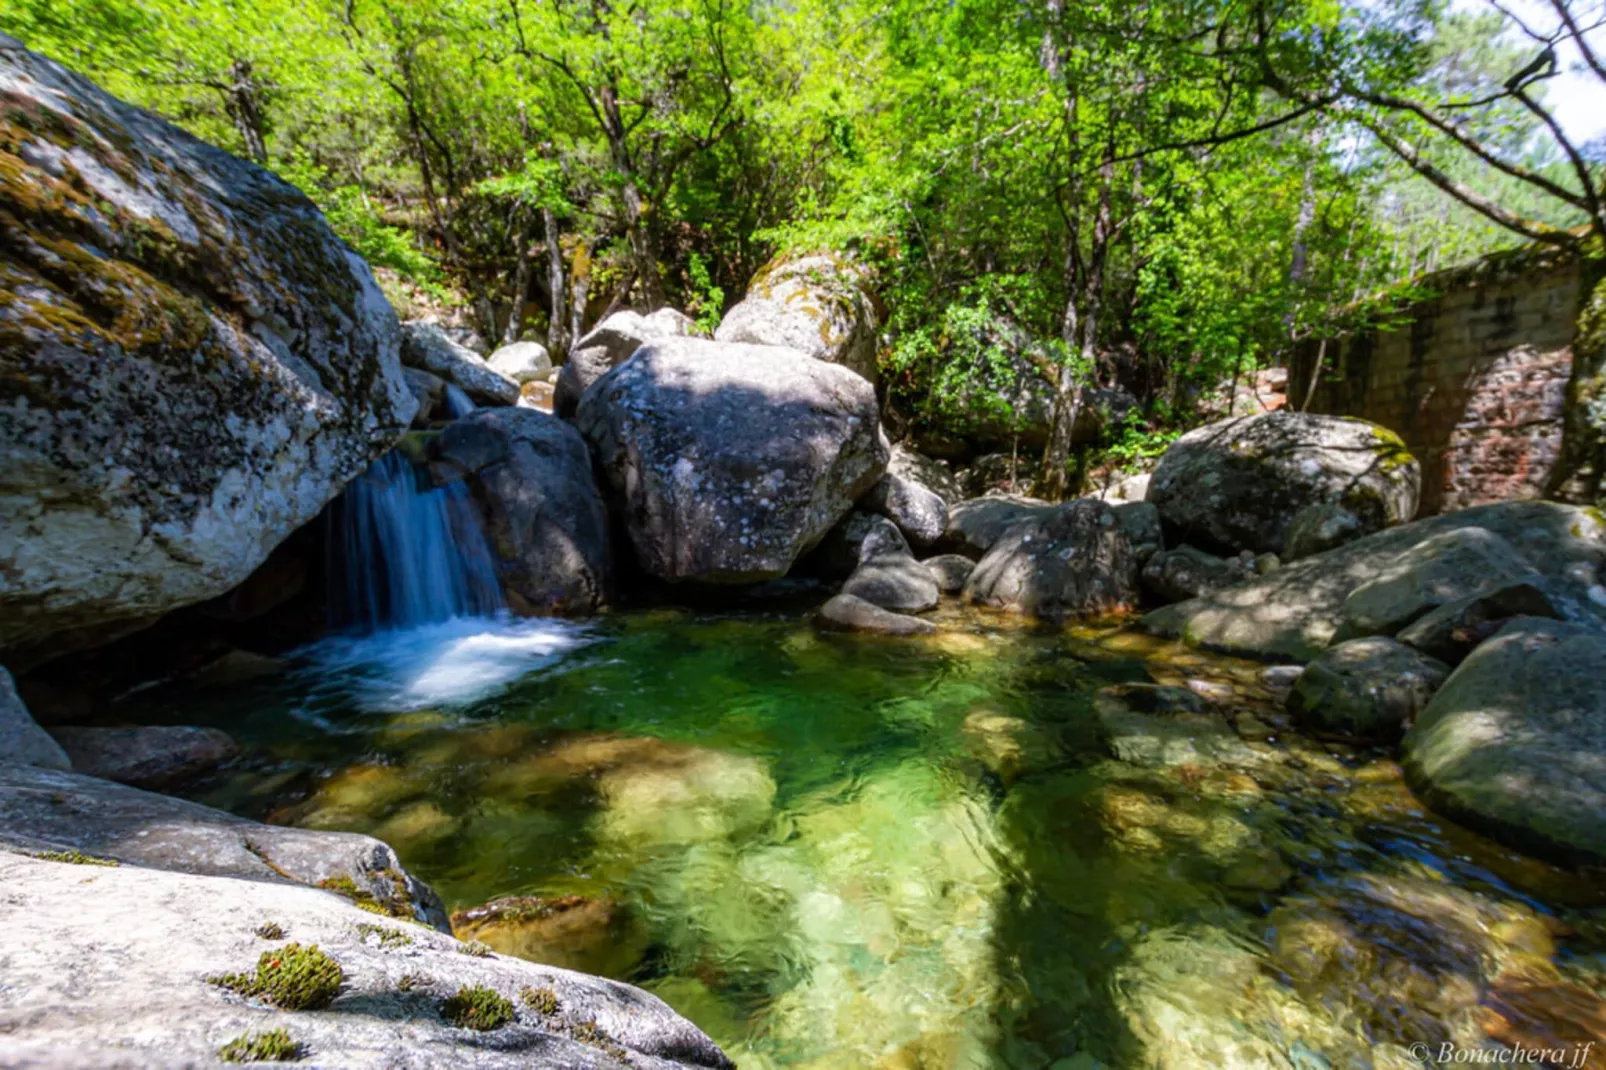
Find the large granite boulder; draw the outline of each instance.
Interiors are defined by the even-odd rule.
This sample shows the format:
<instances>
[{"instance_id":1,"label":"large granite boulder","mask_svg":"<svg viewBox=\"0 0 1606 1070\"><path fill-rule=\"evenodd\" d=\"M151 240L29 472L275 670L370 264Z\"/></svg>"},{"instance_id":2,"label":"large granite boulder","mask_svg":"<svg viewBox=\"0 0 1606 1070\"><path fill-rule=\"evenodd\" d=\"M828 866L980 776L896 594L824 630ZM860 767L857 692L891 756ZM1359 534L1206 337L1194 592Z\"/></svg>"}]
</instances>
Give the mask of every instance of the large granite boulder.
<instances>
[{"instance_id":1,"label":"large granite boulder","mask_svg":"<svg viewBox=\"0 0 1606 1070\"><path fill-rule=\"evenodd\" d=\"M1295 515L1309 505L1335 503L1343 506L1372 531L1411 520L1415 516L1420 486L1420 466L1398 437L1382 427L1358 419L1279 411L1221 421L1193 430L1168 447L1148 484L1147 499L1158 507L1165 522L1182 539L1213 549L1282 552Z\"/></svg>"},{"instance_id":2,"label":"large granite boulder","mask_svg":"<svg viewBox=\"0 0 1606 1070\"><path fill-rule=\"evenodd\" d=\"M1538 573L1510 542L1486 528L1466 526L1435 534L1410 547L1347 596L1343 606L1344 622L1339 634L1346 636L1392 635L1438 607L1515 581L1538 581Z\"/></svg>"},{"instance_id":3,"label":"large granite boulder","mask_svg":"<svg viewBox=\"0 0 1606 1070\"><path fill-rule=\"evenodd\" d=\"M572 346L568 359L558 370L553 399L553 413L566 418L572 417L582 396L588 388L610 370L627 360L642 346L649 342L684 337L696 337L699 333L696 323L676 309L664 308L647 315L628 310L614 313L595 326Z\"/></svg>"},{"instance_id":4,"label":"large granite boulder","mask_svg":"<svg viewBox=\"0 0 1606 1070\"><path fill-rule=\"evenodd\" d=\"M877 377L876 352L877 312L866 294L864 271L851 262L830 254L772 261L754 277L743 300L727 312L715 332L716 341L787 347L817 359L842 365L874 383Z\"/></svg>"},{"instance_id":5,"label":"large granite boulder","mask_svg":"<svg viewBox=\"0 0 1606 1070\"><path fill-rule=\"evenodd\" d=\"M887 472L919 485L936 494L942 499L945 505L959 501L964 497L954 472L946 461L929 457L902 444L893 444Z\"/></svg>"},{"instance_id":6,"label":"large granite boulder","mask_svg":"<svg viewBox=\"0 0 1606 1070\"><path fill-rule=\"evenodd\" d=\"M519 399L519 383L510 376L492 368L483 357L455 341L437 324L425 321L410 321L402 325L401 358L405 366L429 372L461 390L475 405L512 406Z\"/></svg>"},{"instance_id":7,"label":"large granite boulder","mask_svg":"<svg viewBox=\"0 0 1606 1070\"><path fill-rule=\"evenodd\" d=\"M1525 616L1561 619L1560 615L1540 584L1518 580L1492 587L1480 592L1439 606L1397 633L1398 640L1426 655L1450 665L1458 665L1476 646L1499 630L1512 617Z\"/></svg>"},{"instance_id":8,"label":"large granite boulder","mask_svg":"<svg viewBox=\"0 0 1606 1070\"><path fill-rule=\"evenodd\" d=\"M62 770L71 769L70 759L61 746L35 722L17 692L11 675L4 667L0 667L0 762L12 762Z\"/></svg>"},{"instance_id":9,"label":"large granite boulder","mask_svg":"<svg viewBox=\"0 0 1606 1070\"><path fill-rule=\"evenodd\" d=\"M1085 498L1059 505L1044 516L1022 520L1006 530L992 545L966 581L963 594L967 601L1047 620L1103 615L1132 609L1138 602L1138 568L1128 535L1110 505Z\"/></svg>"},{"instance_id":10,"label":"large granite boulder","mask_svg":"<svg viewBox=\"0 0 1606 1070\"><path fill-rule=\"evenodd\" d=\"M11 42L0 50L0 242L5 248L0 316L0 418L0 643L14 669L36 655L89 644L234 587L405 430L417 406L399 370L397 320L366 265L331 231L311 201L275 175L201 142L145 110L120 102L78 75Z\"/></svg>"},{"instance_id":11,"label":"large granite boulder","mask_svg":"<svg viewBox=\"0 0 1606 1070\"><path fill-rule=\"evenodd\" d=\"M533 409L520 407L478 411L451 424L430 443L431 471L438 480L466 478L485 518L485 531L512 607L526 614L586 614L607 603L611 593L612 567L607 512L593 478L589 452L580 434L568 423Z\"/></svg>"},{"instance_id":12,"label":"large granite boulder","mask_svg":"<svg viewBox=\"0 0 1606 1070\"><path fill-rule=\"evenodd\" d=\"M1407 552L1432 538L1463 529L1481 529L1504 540L1540 579L1557 613L1574 621L1606 620L1606 523L1595 510L1544 502L1508 502L1479 506L1381 531L1320 554L1285 565L1266 575L1152 612L1143 618L1141 628L1153 634L1182 638L1194 645L1251 656L1307 661L1333 642L1346 622L1345 607L1351 593L1393 569ZM1486 579L1492 586L1503 581L1479 575L1468 578L1467 591Z\"/></svg>"},{"instance_id":13,"label":"large granite boulder","mask_svg":"<svg viewBox=\"0 0 1606 1070\"><path fill-rule=\"evenodd\" d=\"M1516 617L1466 658L1429 702L1403 743L1408 778L1430 805L1521 850L1569 863L1606 863L1606 690L1599 685L1606 673L1606 630L1547 619Z\"/></svg>"},{"instance_id":14,"label":"large granite boulder","mask_svg":"<svg viewBox=\"0 0 1606 1070\"><path fill-rule=\"evenodd\" d=\"M679 339L650 343L586 390L575 420L590 445L641 565L649 574L672 581L748 583L784 576L798 556L815 546L883 474L890 449L879 427L875 392L865 379L836 364L806 359L783 348Z\"/></svg>"},{"instance_id":15,"label":"large granite boulder","mask_svg":"<svg viewBox=\"0 0 1606 1070\"><path fill-rule=\"evenodd\" d=\"M321 890L295 884L124 866L85 865L0 851L0 961L6 962L6 987L0 1022L6 1065L48 1068L94 1066L139 1068L216 1066L221 1048L244 1037L283 1029L309 1065L395 1067L428 1070L560 1067L578 1070L728 1068L733 1065L704 1034L653 995L625 984L499 955L464 954L468 947L445 933L385 919ZM292 946L316 947L339 969L328 1004L293 1010L236 994L217 980L221 974L255 974L263 956ZM453 997L485 988L504 1004L502 1021L483 1020L473 1029L459 1023Z\"/></svg>"},{"instance_id":16,"label":"large granite boulder","mask_svg":"<svg viewBox=\"0 0 1606 1070\"><path fill-rule=\"evenodd\" d=\"M1320 737L1370 743L1391 743L1397 740L1449 674L1449 667L1395 640L1376 636L1345 641L1325 650L1304 669L1287 700L1288 710L1311 732Z\"/></svg>"},{"instance_id":17,"label":"large granite boulder","mask_svg":"<svg viewBox=\"0 0 1606 1070\"><path fill-rule=\"evenodd\" d=\"M1172 549L1153 553L1143 565L1141 581L1144 592L1160 603L1173 603L1197 597L1244 580L1252 575L1239 558L1221 558L1189 545L1183 545Z\"/></svg>"},{"instance_id":18,"label":"large granite boulder","mask_svg":"<svg viewBox=\"0 0 1606 1070\"><path fill-rule=\"evenodd\" d=\"M1321 553L1380 529L1368 526L1361 518L1340 504L1326 502L1307 506L1295 513L1290 522L1281 558L1289 562Z\"/></svg>"}]
</instances>

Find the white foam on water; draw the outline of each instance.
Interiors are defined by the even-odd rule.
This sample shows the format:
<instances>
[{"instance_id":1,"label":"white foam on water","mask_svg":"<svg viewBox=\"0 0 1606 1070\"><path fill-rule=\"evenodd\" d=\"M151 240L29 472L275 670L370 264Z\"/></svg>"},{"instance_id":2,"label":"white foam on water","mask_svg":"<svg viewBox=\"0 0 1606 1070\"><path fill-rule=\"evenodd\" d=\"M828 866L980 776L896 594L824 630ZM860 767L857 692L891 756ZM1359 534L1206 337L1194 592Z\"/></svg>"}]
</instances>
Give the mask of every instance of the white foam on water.
<instances>
[{"instance_id":1,"label":"white foam on water","mask_svg":"<svg viewBox=\"0 0 1606 1070\"><path fill-rule=\"evenodd\" d=\"M408 628L327 638L297 652L302 672L317 678L320 697L347 696L366 712L393 712L435 707L467 706L497 693L518 678L556 662L563 655L596 639L586 626L569 621L549 619L521 619L504 614L492 617L460 617Z\"/></svg>"}]
</instances>

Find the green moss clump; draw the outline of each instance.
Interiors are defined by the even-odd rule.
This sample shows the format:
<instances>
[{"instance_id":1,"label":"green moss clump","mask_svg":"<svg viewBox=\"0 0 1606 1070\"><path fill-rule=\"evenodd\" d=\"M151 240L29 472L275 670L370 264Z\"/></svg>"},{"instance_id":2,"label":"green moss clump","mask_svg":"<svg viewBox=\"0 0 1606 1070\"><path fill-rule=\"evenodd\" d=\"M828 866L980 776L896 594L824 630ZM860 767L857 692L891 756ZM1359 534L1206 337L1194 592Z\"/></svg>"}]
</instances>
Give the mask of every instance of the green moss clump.
<instances>
[{"instance_id":1,"label":"green moss clump","mask_svg":"<svg viewBox=\"0 0 1606 1070\"><path fill-rule=\"evenodd\" d=\"M458 953L476 957L488 957L493 953L493 949L487 944L478 940L460 943L457 948Z\"/></svg>"},{"instance_id":2,"label":"green moss clump","mask_svg":"<svg viewBox=\"0 0 1606 1070\"><path fill-rule=\"evenodd\" d=\"M207 978L210 982L248 997L258 998L286 1010L319 1009L330 1005L344 981L344 973L339 964L315 945L304 947L296 942L281 948L264 952L260 957L254 974L229 974Z\"/></svg>"},{"instance_id":3,"label":"green moss clump","mask_svg":"<svg viewBox=\"0 0 1606 1070\"><path fill-rule=\"evenodd\" d=\"M527 986L521 990L520 997L524 1004L543 1016L555 1016L561 1011L561 1005L554 990L545 986L539 987Z\"/></svg>"},{"instance_id":4,"label":"green moss clump","mask_svg":"<svg viewBox=\"0 0 1606 1070\"><path fill-rule=\"evenodd\" d=\"M412 972L402 975L398 982L398 989L402 992L411 992L418 989L428 988L434 984L434 979L426 974Z\"/></svg>"},{"instance_id":5,"label":"green moss clump","mask_svg":"<svg viewBox=\"0 0 1606 1070\"><path fill-rule=\"evenodd\" d=\"M572 1027L570 1036L581 1043L597 1048L621 1062L627 1062L628 1052L622 1047L592 1020L583 1020Z\"/></svg>"},{"instance_id":6,"label":"green moss clump","mask_svg":"<svg viewBox=\"0 0 1606 1070\"><path fill-rule=\"evenodd\" d=\"M501 1027L513 1021L516 1015L513 1004L494 990L484 986L462 986L457 993L442 1003L441 1013L444 1020L456 1027L481 1031L490 1031Z\"/></svg>"},{"instance_id":7,"label":"green moss clump","mask_svg":"<svg viewBox=\"0 0 1606 1070\"><path fill-rule=\"evenodd\" d=\"M263 940L276 941L282 939L286 936L286 930L279 923L270 920L264 922L254 930L254 934Z\"/></svg>"},{"instance_id":8,"label":"green moss clump","mask_svg":"<svg viewBox=\"0 0 1606 1070\"><path fill-rule=\"evenodd\" d=\"M116 860L100 858L84 854L80 851L75 849L64 851L50 851L35 853L33 857L46 861L79 865L87 865L109 867L116 867L121 864Z\"/></svg>"},{"instance_id":9,"label":"green moss clump","mask_svg":"<svg viewBox=\"0 0 1606 1070\"><path fill-rule=\"evenodd\" d=\"M359 908L377 915L411 921L417 921L416 913L403 892L404 883L395 871L385 870L384 874L389 876L398 887L398 899L380 898L358 885L351 876L342 874L320 880L317 886L346 898Z\"/></svg>"},{"instance_id":10,"label":"green moss clump","mask_svg":"<svg viewBox=\"0 0 1606 1070\"><path fill-rule=\"evenodd\" d=\"M271 1062L291 1062L300 1060L304 1054L301 1045L292 1039L286 1030L280 1029L254 1034L244 1034L230 1041L218 1049L217 1056L220 1061L226 1063Z\"/></svg>"},{"instance_id":11,"label":"green moss clump","mask_svg":"<svg viewBox=\"0 0 1606 1070\"><path fill-rule=\"evenodd\" d=\"M369 936L375 936L378 940L379 946L383 949L389 949L393 947L409 945L413 943L413 937L405 932L386 926L368 923L361 923L356 927L359 934L365 939Z\"/></svg>"}]
</instances>

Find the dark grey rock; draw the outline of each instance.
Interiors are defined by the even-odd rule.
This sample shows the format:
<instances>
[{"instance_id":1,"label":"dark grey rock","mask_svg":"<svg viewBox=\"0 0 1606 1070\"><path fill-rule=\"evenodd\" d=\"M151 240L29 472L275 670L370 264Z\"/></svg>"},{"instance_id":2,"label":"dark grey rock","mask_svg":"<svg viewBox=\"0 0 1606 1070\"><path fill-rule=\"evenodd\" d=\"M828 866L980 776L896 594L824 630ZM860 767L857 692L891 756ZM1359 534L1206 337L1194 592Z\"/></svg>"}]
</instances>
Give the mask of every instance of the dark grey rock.
<instances>
[{"instance_id":1,"label":"dark grey rock","mask_svg":"<svg viewBox=\"0 0 1606 1070\"><path fill-rule=\"evenodd\" d=\"M0 763L10 762L61 770L71 769L70 759L60 745L35 722L16 690L14 682L9 672L0 666Z\"/></svg>"},{"instance_id":2,"label":"dark grey rock","mask_svg":"<svg viewBox=\"0 0 1606 1070\"><path fill-rule=\"evenodd\" d=\"M941 496L918 483L889 471L866 495L862 503L863 508L892 520L915 549L926 549L935 544L947 529L948 509Z\"/></svg>"},{"instance_id":3,"label":"dark grey rock","mask_svg":"<svg viewBox=\"0 0 1606 1070\"><path fill-rule=\"evenodd\" d=\"M1132 608L1137 602L1138 570L1130 542L1114 511L1104 503L1087 498L1058 505L1045 515L1016 522L995 541L967 580L963 596L970 602L1046 620L1058 620L1109 614Z\"/></svg>"},{"instance_id":4,"label":"dark grey rock","mask_svg":"<svg viewBox=\"0 0 1606 1070\"><path fill-rule=\"evenodd\" d=\"M510 406L518 402L519 384L510 377L493 370L482 356L452 340L438 324L424 321L410 321L401 326L401 360L406 366L429 372L463 391L477 405Z\"/></svg>"},{"instance_id":5,"label":"dark grey rock","mask_svg":"<svg viewBox=\"0 0 1606 1070\"><path fill-rule=\"evenodd\" d=\"M1326 502L1307 506L1296 512L1290 522L1282 558L1290 562L1324 552L1380 529L1381 525L1370 526L1348 509L1337 503ZM1374 522L1382 519L1373 514Z\"/></svg>"},{"instance_id":6,"label":"dark grey rock","mask_svg":"<svg viewBox=\"0 0 1606 1070\"><path fill-rule=\"evenodd\" d=\"M105 727L64 727L55 728L52 733L71 759L74 772L144 788L160 788L212 771L235 756L239 748L233 739L219 729L188 726Z\"/></svg>"},{"instance_id":7,"label":"dark grey rock","mask_svg":"<svg viewBox=\"0 0 1606 1070\"><path fill-rule=\"evenodd\" d=\"M1319 737L1366 743L1390 743L1396 741L1448 676L1450 667L1391 638L1375 636L1345 641L1325 650L1305 668L1287 699L1287 708L1306 729Z\"/></svg>"},{"instance_id":8,"label":"dark grey rock","mask_svg":"<svg viewBox=\"0 0 1606 1070\"><path fill-rule=\"evenodd\" d=\"M1543 590L1532 582L1515 581L1440 606L1398 633L1399 640L1429 656L1451 665L1457 665L1481 642L1496 632L1510 618L1520 616L1560 619L1561 615Z\"/></svg>"},{"instance_id":9,"label":"dark grey rock","mask_svg":"<svg viewBox=\"0 0 1606 1070\"><path fill-rule=\"evenodd\" d=\"M849 594L838 594L827 601L817 613L816 622L820 628L827 630L871 633L898 636L926 635L935 632L935 627L929 622L919 618L889 611Z\"/></svg>"},{"instance_id":10,"label":"dark grey rock","mask_svg":"<svg viewBox=\"0 0 1606 1070\"><path fill-rule=\"evenodd\" d=\"M975 562L965 556L956 554L945 554L924 560L921 564L925 566L937 583L939 589L942 594L953 595L961 592L975 566Z\"/></svg>"}]
</instances>

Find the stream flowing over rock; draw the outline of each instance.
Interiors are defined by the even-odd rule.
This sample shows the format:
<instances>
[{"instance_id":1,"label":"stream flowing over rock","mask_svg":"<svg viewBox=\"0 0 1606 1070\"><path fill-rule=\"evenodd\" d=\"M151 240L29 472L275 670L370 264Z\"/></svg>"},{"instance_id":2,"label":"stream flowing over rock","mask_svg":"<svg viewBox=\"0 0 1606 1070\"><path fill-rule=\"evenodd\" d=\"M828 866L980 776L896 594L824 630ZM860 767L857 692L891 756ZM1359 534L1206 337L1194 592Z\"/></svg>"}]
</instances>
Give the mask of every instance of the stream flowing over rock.
<instances>
[{"instance_id":1,"label":"stream flowing over rock","mask_svg":"<svg viewBox=\"0 0 1606 1070\"><path fill-rule=\"evenodd\" d=\"M1048 620L1108 614L1132 608L1137 602L1138 567L1129 537L1110 505L1086 498L1057 506L1045 515L1020 521L1002 532L968 578L963 591L966 601Z\"/></svg>"},{"instance_id":2,"label":"stream flowing over rock","mask_svg":"<svg viewBox=\"0 0 1606 1070\"><path fill-rule=\"evenodd\" d=\"M1192 645L1260 657L1308 661L1342 635L1350 595L1374 580L1392 584L1406 553L1432 539L1468 529L1482 532L1471 537L1486 547L1497 536L1541 582L1557 613L1568 619L1598 623L1606 619L1606 571L1606 523L1595 510L1545 502L1507 502L1475 507L1384 530L1323 553L1288 564L1266 575L1152 612L1143 618L1141 628L1153 634L1182 638ZM1508 572L1485 573L1481 569L1452 583L1401 584L1420 614L1463 597L1499 587L1510 580Z\"/></svg>"},{"instance_id":3,"label":"stream flowing over rock","mask_svg":"<svg viewBox=\"0 0 1606 1070\"><path fill-rule=\"evenodd\" d=\"M221 594L240 582L406 428L417 406L399 370L397 320L363 261L333 234L310 200L273 174L203 143L30 51L0 47L0 90L9 102L0 159L0 237L8 249L0 274L8 299L0 313L0 489L7 502L0 519L0 645L62 651L131 629L166 611Z\"/></svg>"},{"instance_id":4,"label":"stream flowing over rock","mask_svg":"<svg viewBox=\"0 0 1606 1070\"><path fill-rule=\"evenodd\" d=\"M486 536L497 562L499 575L515 609L528 613L582 614L593 612L608 600L613 582L607 512L593 478L590 456L584 441L569 423L527 407L479 411L452 423L430 443L431 469L439 479L467 478L484 515Z\"/></svg>"},{"instance_id":5,"label":"stream flowing over rock","mask_svg":"<svg viewBox=\"0 0 1606 1070\"><path fill-rule=\"evenodd\" d=\"M8 1065L54 1068L97 1066L156 1067L215 1065L220 1047L246 1034L282 1028L316 1066L400 1066L413 1070L547 1066L591 1070L617 1068L628 1052L629 1065L654 1070L732 1067L714 1043L655 996L625 984L500 956L462 954L463 945L446 934L380 918L318 888L125 866L112 868L38 859L0 851L0 881L9 891L0 903L0 953L11 992L0 1009ZM208 978L255 969L263 954L286 946L285 941L318 948L340 968L340 985L328 1007L287 1010L234 994ZM469 986L483 986L508 1001L512 1021L486 1032L455 1027L442 1017L446 1001ZM538 990L551 1001L541 1008L523 1000L525 990Z\"/></svg>"},{"instance_id":6,"label":"stream flowing over rock","mask_svg":"<svg viewBox=\"0 0 1606 1070\"><path fill-rule=\"evenodd\" d=\"M642 346L650 342L682 337L696 337L700 333L695 323L677 310L664 308L647 315L627 310L610 315L574 344L567 360L558 370L553 399L553 413L563 417L572 417L585 391L610 370L627 360Z\"/></svg>"},{"instance_id":7,"label":"stream flowing over rock","mask_svg":"<svg viewBox=\"0 0 1606 1070\"><path fill-rule=\"evenodd\" d=\"M783 576L800 555L815 546L883 474L890 449L879 427L876 396L868 381L838 365L808 359L783 348L679 339L650 343L587 390L575 419L589 443L640 563L648 573L664 579L743 584Z\"/></svg>"},{"instance_id":8,"label":"stream flowing over rock","mask_svg":"<svg viewBox=\"0 0 1606 1070\"><path fill-rule=\"evenodd\" d=\"M842 365L874 383L877 377L876 356L877 313L864 291L863 270L838 256L823 255L771 262L754 277L743 300L727 312L714 334L717 341L787 347L815 359Z\"/></svg>"},{"instance_id":9,"label":"stream flowing over rock","mask_svg":"<svg viewBox=\"0 0 1606 1070\"><path fill-rule=\"evenodd\" d=\"M1186 540L1222 549L1282 552L1294 517L1308 505L1341 504L1372 531L1413 519L1420 490L1420 467L1397 436L1382 427L1358 419L1279 411L1221 421L1187 432L1166 450L1148 485L1147 500L1157 506L1165 523Z\"/></svg>"},{"instance_id":10,"label":"stream flowing over rock","mask_svg":"<svg viewBox=\"0 0 1606 1070\"><path fill-rule=\"evenodd\" d=\"M1523 851L1573 864L1606 862L1606 763L1599 745L1606 727L1606 630L1553 620L1518 616L1471 653L1428 703L1404 742L1404 754L1411 781L1436 808Z\"/></svg>"}]
</instances>

